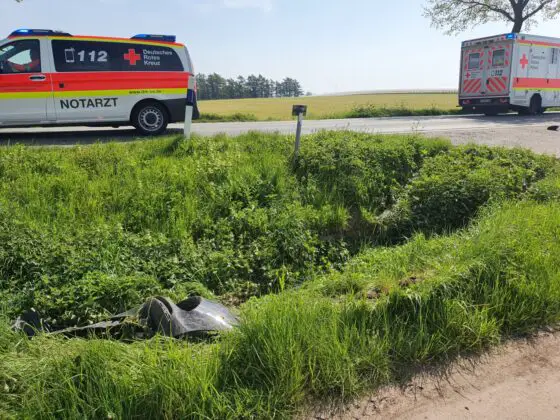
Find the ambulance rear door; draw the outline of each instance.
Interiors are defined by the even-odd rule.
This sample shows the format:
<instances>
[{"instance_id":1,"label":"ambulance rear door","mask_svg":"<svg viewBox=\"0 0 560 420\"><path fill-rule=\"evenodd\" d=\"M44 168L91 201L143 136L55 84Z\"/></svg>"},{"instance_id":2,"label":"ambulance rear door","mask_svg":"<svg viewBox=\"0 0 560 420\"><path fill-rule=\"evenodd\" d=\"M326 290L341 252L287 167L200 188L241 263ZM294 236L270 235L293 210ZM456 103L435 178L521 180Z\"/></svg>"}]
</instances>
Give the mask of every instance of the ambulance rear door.
<instances>
[{"instance_id":1,"label":"ambulance rear door","mask_svg":"<svg viewBox=\"0 0 560 420\"><path fill-rule=\"evenodd\" d=\"M486 50L482 47L478 45L471 45L462 48L462 63L460 87L460 97L471 97L480 96L485 77L484 71L485 73Z\"/></svg>"},{"instance_id":2,"label":"ambulance rear door","mask_svg":"<svg viewBox=\"0 0 560 420\"><path fill-rule=\"evenodd\" d=\"M487 96L509 96L509 91L512 62L512 56L513 40L499 39L491 43L486 48L486 55L485 70L484 74L485 78L484 82L485 90Z\"/></svg>"}]
</instances>

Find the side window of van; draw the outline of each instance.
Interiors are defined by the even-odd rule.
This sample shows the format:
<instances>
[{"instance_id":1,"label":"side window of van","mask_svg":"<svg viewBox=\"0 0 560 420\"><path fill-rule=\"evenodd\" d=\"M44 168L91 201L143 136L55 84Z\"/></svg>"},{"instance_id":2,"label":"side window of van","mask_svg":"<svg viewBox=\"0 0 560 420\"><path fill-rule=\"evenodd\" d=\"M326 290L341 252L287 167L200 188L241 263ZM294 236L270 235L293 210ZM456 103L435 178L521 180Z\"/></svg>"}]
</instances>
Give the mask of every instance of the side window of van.
<instances>
[{"instance_id":1,"label":"side window of van","mask_svg":"<svg viewBox=\"0 0 560 420\"><path fill-rule=\"evenodd\" d=\"M109 43L81 41L52 40L52 42L55 65L57 72L63 72L114 71L119 69L116 66L115 57L111 55L110 47Z\"/></svg>"},{"instance_id":2,"label":"side window of van","mask_svg":"<svg viewBox=\"0 0 560 420\"><path fill-rule=\"evenodd\" d=\"M38 40L21 40L6 45L0 48L0 73L6 74L29 73L41 73L40 44Z\"/></svg>"},{"instance_id":3,"label":"side window of van","mask_svg":"<svg viewBox=\"0 0 560 420\"><path fill-rule=\"evenodd\" d=\"M173 48L154 45L131 44L116 42L60 40L52 40L55 65L57 72L85 72L114 71L183 71L183 66L179 57Z\"/></svg>"}]
</instances>

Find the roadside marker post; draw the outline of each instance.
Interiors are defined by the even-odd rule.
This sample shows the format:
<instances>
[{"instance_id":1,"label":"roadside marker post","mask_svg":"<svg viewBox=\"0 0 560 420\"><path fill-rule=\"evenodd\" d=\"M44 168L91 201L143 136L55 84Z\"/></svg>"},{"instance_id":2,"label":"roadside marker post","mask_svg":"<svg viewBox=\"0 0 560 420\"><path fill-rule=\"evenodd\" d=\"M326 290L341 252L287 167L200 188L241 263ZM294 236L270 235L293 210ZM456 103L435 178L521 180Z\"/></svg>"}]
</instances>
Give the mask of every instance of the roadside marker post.
<instances>
[{"instance_id":1,"label":"roadside marker post","mask_svg":"<svg viewBox=\"0 0 560 420\"><path fill-rule=\"evenodd\" d=\"M187 105L186 108L185 118L184 125L184 136L186 139L190 139L191 135L192 120L193 112L193 106Z\"/></svg>"},{"instance_id":2,"label":"roadside marker post","mask_svg":"<svg viewBox=\"0 0 560 420\"><path fill-rule=\"evenodd\" d=\"M294 157L294 164L299 156L300 145L301 139L301 134L304 117L307 112L307 105L294 105L292 111L292 116L298 116L297 124L295 144Z\"/></svg>"},{"instance_id":3,"label":"roadside marker post","mask_svg":"<svg viewBox=\"0 0 560 420\"><path fill-rule=\"evenodd\" d=\"M190 89L187 90L186 106L184 124L184 137L189 140L191 136L192 122L193 112L195 103L194 102L194 91Z\"/></svg>"}]
</instances>

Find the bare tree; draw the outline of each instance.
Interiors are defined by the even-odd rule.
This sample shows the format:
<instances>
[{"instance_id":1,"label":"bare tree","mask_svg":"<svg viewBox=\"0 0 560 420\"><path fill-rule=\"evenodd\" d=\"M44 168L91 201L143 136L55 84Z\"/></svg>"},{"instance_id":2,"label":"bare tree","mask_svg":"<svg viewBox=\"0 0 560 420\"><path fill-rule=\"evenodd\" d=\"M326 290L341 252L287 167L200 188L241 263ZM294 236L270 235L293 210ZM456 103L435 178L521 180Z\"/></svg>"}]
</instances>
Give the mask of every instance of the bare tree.
<instances>
[{"instance_id":1,"label":"bare tree","mask_svg":"<svg viewBox=\"0 0 560 420\"><path fill-rule=\"evenodd\" d=\"M523 27L528 27L534 22L537 15L541 15L544 19L552 19L560 13L560 0L429 0L424 9L424 16L430 18L433 26L439 29L445 29L446 34L455 34L477 25L492 22L504 21L513 23L512 32L519 33Z\"/></svg>"}]
</instances>

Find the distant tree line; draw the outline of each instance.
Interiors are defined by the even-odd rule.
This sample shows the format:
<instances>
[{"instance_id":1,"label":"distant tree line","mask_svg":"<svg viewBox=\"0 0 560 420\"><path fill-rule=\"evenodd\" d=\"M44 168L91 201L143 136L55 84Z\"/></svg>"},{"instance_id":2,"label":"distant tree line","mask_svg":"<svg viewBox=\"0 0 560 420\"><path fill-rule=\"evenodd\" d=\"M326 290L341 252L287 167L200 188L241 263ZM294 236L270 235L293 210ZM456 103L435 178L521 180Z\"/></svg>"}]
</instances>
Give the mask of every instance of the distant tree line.
<instances>
[{"instance_id":1,"label":"distant tree line","mask_svg":"<svg viewBox=\"0 0 560 420\"><path fill-rule=\"evenodd\" d=\"M268 79L261 75L251 75L246 78L239 75L236 79L230 78L227 79L218 74L214 73L209 75L201 74L197 74L198 99L229 99L252 98L289 97L297 97L302 96L304 92L300 84L297 80L290 78L286 78L280 82Z\"/></svg>"}]
</instances>

